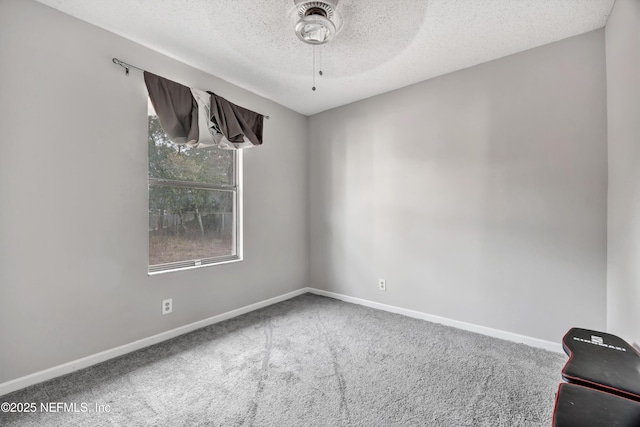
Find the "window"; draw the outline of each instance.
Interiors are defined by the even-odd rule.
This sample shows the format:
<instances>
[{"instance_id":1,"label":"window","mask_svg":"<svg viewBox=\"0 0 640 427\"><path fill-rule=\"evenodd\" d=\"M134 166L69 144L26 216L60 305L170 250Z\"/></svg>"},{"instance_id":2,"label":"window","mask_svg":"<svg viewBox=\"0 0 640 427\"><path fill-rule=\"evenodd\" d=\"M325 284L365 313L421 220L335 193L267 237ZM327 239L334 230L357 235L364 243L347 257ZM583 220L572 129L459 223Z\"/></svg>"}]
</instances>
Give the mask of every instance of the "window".
<instances>
[{"instance_id":1,"label":"window","mask_svg":"<svg viewBox=\"0 0 640 427\"><path fill-rule=\"evenodd\" d=\"M198 148L176 145L170 142L162 129L152 106L149 101L148 136L149 222L149 273L213 264L240 258L239 219L239 175L240 153L236 150L225 150L214 147Z\"/></svg>"}]
</instances>

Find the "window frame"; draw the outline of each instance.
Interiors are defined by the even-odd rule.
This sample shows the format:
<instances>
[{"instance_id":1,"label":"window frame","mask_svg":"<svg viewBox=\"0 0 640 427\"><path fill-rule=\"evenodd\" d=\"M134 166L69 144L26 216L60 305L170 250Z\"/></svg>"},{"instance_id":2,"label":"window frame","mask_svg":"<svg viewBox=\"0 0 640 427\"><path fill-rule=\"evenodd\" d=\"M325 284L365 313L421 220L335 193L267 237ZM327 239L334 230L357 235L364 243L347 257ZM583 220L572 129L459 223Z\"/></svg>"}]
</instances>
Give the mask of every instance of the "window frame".
<instances>
[{"instance_id":1,"label":"window frame","mask_svg":"<svg viewBox=\"0 0 640 427\"><path fill-rule=\"evenodd\" d=\"M232 229L232 255L227 255L191 260L177 261L169 263L150 265L149 260L149 253L147 253L147 259L148 275L152 275L218 265L241 261L243 260L242 239L243 225L242 174L242 150L231 150L233 154L233 177L231 185L223 185L188 181L184 181L149 177L149 152L147 152L147 177L148 181L147 196L147 209L149 213L150 193L151 186L161 186L199 190L232 192L233 196L233 214L234 225ZM149 251L150 245L149 232L147 235L147 248ZM148 214L147 228L150 229L150 218Z\"/></svg>"}]
</instances>

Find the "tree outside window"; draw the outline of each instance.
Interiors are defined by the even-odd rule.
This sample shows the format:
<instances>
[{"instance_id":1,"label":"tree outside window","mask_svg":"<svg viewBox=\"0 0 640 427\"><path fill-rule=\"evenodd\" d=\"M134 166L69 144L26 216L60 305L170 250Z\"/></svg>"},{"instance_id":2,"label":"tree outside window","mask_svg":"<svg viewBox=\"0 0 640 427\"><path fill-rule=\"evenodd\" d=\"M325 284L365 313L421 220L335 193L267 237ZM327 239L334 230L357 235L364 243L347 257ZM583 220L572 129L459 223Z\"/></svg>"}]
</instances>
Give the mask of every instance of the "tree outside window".
<instances>
[{"instance_id":1,"label":"tree outside window","mask_svg":"<svg viewBox=\"0 0 640 427\"><path fill-rule=\"evenodd\" d=\"M235 150L225 150L214 147L198 148L176 145L170 142L161 127L157 117L151 107L148 118L149 196L149 273L216 263L238 258L237 157Z\"/></svg>"}]
</instances>

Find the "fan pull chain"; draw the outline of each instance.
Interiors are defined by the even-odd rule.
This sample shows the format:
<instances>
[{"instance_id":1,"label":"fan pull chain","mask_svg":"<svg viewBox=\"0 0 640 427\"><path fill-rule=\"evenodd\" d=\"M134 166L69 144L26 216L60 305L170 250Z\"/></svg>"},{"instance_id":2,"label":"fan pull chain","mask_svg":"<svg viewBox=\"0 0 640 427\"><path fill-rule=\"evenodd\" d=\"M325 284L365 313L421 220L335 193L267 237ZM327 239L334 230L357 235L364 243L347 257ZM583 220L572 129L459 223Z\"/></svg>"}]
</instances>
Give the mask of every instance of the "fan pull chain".
<instances>
[{"instance_id":1,"label":"fan pull chain","mask_svg":"<svg viewBox=\"0 0 640 427\"><path fill-rule=\"evenodd\" d=\"M313 63L312 78L313 82L312 91L316 91L315 80L315 69L316 65L315 56L315 46L316 45L312 46L313 54Z\"/></svg>"},{"instance_id":2,"label":"fan pull chain","mask_svg":"<svg viewBox=\"0 0 640 427\"><path fill-rule=\"evenodd\" d=\"M313 63L312 78L313 82L312 91L316 91L316 46L314 45L312 46L313 52ZM321 53L320 51L318 55L319 57L318 62L320 63L319 68L322 68L321 63ZM323 72L321 69L317 72L319 76L323 76Z\"/></svg>"}]
</instances>

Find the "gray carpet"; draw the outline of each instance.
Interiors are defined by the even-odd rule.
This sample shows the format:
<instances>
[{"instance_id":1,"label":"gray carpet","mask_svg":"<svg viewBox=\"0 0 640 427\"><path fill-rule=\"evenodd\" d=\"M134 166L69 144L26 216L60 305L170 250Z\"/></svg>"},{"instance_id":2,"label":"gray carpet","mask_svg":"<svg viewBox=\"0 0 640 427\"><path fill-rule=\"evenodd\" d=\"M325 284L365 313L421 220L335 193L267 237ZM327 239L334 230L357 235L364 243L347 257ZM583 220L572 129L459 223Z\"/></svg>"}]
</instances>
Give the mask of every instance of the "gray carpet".
<instances>
[{"instance_id":1,"label":"gray carpet","mask_svg":"<svg viewBox=\"0 0 640 427\"><path fill-rule=\"evenodd\" d=\"M0 426L385 426L550 426L555 393L565 357L559 354L310 294L301 296L191 333L60 378L0 397L0 402L36 402L39 412L27 414L0 414ZM76 404L76 411L82 411L84 402L88 412L39 413L40 402ZM110 412L94 413L95 404L109 406Z\"/></svg>"}]
</instances>

